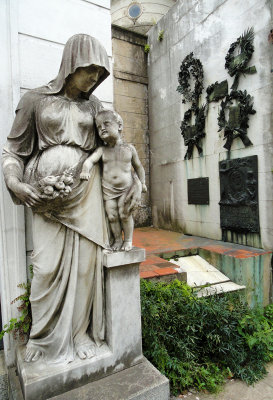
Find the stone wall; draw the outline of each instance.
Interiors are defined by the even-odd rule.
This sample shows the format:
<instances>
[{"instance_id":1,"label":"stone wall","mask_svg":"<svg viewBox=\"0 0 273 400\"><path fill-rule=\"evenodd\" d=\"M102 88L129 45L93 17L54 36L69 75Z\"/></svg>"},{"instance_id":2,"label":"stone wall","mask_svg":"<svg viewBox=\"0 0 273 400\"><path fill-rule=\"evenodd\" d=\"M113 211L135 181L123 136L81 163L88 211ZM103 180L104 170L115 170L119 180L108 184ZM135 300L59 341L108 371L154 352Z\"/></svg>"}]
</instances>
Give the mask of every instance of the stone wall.
<instances>
[{"instance_id":1,"label":"stone wall","mask_svg":"<svg viewBox=\"0 0 273 400\"><path fill-rule=\"evenodd\" d=\"M114 105L115 110L122 116L124 123L124 134L125 140L135 146L142 164L145 170L146 182L148 188L148 192L142 195L142 201L141 205L135 214L135 226L145 226L150 225L151 218L149 197L149 142L148 119L148 89L147 66L147 57L144 51L144 47L146 43L146 37L137 33L131 32L119 27L112 26L112 39L113 53Z\"/></svg>"},{"instance_id":2,"label":"stone wall","mask_svg":"<svg viewBox=\"0 0 273 400\"><path fill-rule=\"evenodd\" d=\"M239 235L232 240L246 244L271 250L273 241L272 222L273 218L272 173L272 152L273 148L272 135L272 45L267 40L269 32L272 27L272 3L266 0L241 2L234 0L217 0L213 1L199 0L183 1L179 0L148 34L151 48L148 57L151 167L153 222L155 226L167 229L180 230L186 233L220 240L222 236L220 224L220 196L219 161L254 155L258 156L259 209L260 219L260 234ZM199 156L195 147L192 160L183 160L187 149L180 131L180 125L188 106L181 103L182 97L176 90L178 83L178 74L182 60L191 52L202 62L204 70L204 88L216 81L220 82L227 79L230 87L233 81L225 68L225 57L231 44L246 30L253 26L255 35L254 42L255 51L248 66L256 65L257 74L241 76L239 90L246 90L254 99L255 116L250 114L248 135L254 146L245 147L240 138L234 139L230 153L223 147L224 143L223 132L218 132L217 118L221 102L210 103L205 129L206 137L202 140L203 156ZM210 205L188 205L187 178L209 177ZM158 33L163 30L165 35L162 41L158 41ZM205 103L205 89L200 103Z\"/></svg>"},{"instance_id":3,"label":"stone wall","mask_svg":"<svg viewBox=\"0 0 273 400\"><path fill-rule=\"evenodd\" d=\"M133 5L131 0L111 0L111 9L112 23L119 26L129 30L143 34L146 34L151 27L164 15L168 12L169 8L172 7L176 0L139 0L136 2L140 8L141 11L139 17L135 19L131 18L128 11L129 7Z\"/></svg>"},{"instance_id":4,"label":"stone wall","mask_svg":"<svg viewBox=\"0 0 273 400\"><path fill-rule=\"evenodd\" d=\"M86 33L96 37L105 47L110 60L110 66L112 62L110 0L50 0L46 1L40 0L2 0L0 10L1 64L0 87L0 145L1 149L5 142L14 118L14 112L21 96L28 90L45 84L56 76L59 69L63 47L69 37L77 33ZM19 283L26 281L26 252L30 253L32 249L31 230L31 216L29 212L24 216L24 206L14 206L3 182L2 171L0 171L0 216L1 220L0 241L0 277L2 318L4 324L17 314L17 304L10 306L10 302L20 294ZM105 106L112 107L113 97L112 78L110 77L93 93L98 96ZM14 347L11 343L12 338L6 334L4 339L6 362L10 365L14 362Z\"/></svg>"}]
</instances>

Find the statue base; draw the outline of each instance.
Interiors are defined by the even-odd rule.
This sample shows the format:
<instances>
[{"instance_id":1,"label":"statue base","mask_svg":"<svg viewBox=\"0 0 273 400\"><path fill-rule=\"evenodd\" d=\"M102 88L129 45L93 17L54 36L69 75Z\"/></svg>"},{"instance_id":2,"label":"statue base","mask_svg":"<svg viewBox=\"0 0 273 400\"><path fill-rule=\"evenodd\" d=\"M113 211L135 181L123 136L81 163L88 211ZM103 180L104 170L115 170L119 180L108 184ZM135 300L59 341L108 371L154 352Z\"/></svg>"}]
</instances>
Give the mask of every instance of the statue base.
<instances>
[{"instance_id":1,"label":"statue base","mask_svg":"<svg viewBox=\"0 0 273 400\"><path fill-rule=\"evenodd\" d=\"M129 380L135 378L136 387L140 385L141 368L146 368L148 376L153 370L157 371L156 380L160 374L165 383L166 379L143 358L142 351L141 324L140 294L139 285L139 265L145 258L145 249L134 248L129 252L104 252L103 261L105 272L106 334L106 342L101 347L96 349L96 356L90 359L82 360L78 358L68 364L55 364L45 363L42 359L35 362L26 363L24 359L25 353L25 346L18 347L16 352L17 358L17 371L24 400L44 400L54 398L69 399L68 394L74 392L81 393L91 385L95 391L100 387L103 394L104 380L108 378L110 388L114 389L117 376L128 376L128 394L132 388L133 382ZM107 395L100 397L90 395L90 399L108 399ZM108 397L115 399L127 399L127 397ZM165 400L169 397L158 397ZM148 384L147 391L152 388ZM127 381L122 382L127 387ZM143 389L145 394L146 388L145 384ZM72 398L78 399L71 394ZM82 399L82 394L78 397Z\"/></svg>"},{"instance_id":2,"label":"statue base","mask_svg":"<svg viewBox=\"0 0 273 400\"><path fill-rule=\"evenodd\" d=\"M144 358L142 362L134 366L96 381L87 384L59 395L52 397L46 399L51 400L80 400L84 399L97 400L156 400L168 400L170 395L169 390L169 380L164 376ZM19 380L14 369L9 370L10 393L10 400L24 400Z\"/></svg>"}]
</instances>

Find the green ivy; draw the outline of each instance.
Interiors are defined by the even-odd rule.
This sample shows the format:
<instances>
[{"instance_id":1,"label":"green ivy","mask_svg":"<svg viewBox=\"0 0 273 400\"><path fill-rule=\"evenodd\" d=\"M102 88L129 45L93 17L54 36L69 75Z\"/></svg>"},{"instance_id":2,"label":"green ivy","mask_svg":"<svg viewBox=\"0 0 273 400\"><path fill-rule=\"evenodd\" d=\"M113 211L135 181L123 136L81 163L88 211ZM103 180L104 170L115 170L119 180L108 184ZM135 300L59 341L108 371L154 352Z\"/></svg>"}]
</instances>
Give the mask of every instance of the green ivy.
<instances>
[{"instance_id":1,"label":"green ivy","mask_svg":"<svg viewBox=\"0 0 273 400\"><path fill-rule=\"evenodd\" d=\"M235 377L240 378L251 385L266 374L265 366L267 361L273 359L273 336L272 332L273 324L273 306L268 306L265 310L259 309L251 310L239 294L214 296L203 298L198 298L192 289L184 283L176 280L169 284L163 283L157 283L141 280L141 291L143 347L145 356L165 375L169 378L174 395L192 386L199 390L207 390L211 392L217 392L227 377Z\"/></svg>"},{"instance_id":2,"label":"green ivy","mask_svg":"<svg viewBox=\"0 0 273 400\"><path fill-rule=\"evenodd\" d=\"M20 301L19 307L17 307L19 314L19 318L11 318L7 325L6 323L0 333L0 338L1 340L6 333L12 333L15 339L19 339L24 340L25 337L29 335L32 320L31 315L31 305L29 300L31 287L31 283L28 279L27 283L23 283L16 285L25 291L19 296L12 301L11 304ZM29 267L30 273L30 277L33 278L33 267L31 264Z\"/></svg>"}]
</instances>

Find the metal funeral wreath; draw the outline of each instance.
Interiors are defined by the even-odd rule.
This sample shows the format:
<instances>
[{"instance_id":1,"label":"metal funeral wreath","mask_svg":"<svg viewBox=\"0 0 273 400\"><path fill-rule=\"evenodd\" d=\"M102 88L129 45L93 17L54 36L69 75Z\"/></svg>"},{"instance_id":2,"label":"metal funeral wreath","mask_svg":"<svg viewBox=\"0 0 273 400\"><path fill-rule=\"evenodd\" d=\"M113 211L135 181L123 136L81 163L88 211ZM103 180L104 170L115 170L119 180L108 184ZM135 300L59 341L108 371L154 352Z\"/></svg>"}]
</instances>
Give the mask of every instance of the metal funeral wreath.
<instances>
[{"instance_id":1,"label":"metal funeral wreath","mask_svg":"<svg viewBox=\"0 0 273 400\"><path fill-rule=\"evenodd\" d=\"M205 135L205 119L206 117L205 112L206 106L198 107L194 110L192 108L185 112L183 120L180 127L182 136L183 136L185 145L188 147L184 158L187 159L193 158L192 157L194 146L196 146L200 156L202 153L202 149L199 142ZM195 125L191 125L192 112L195 116Z\"/></svg>"},{"instance_id":2,"label":"metal funeral wreath","mask_svg":"<svg viewBox=\"0 0 273 400\"><path fill-rule=\"evenodd\" d=\"M231 77L235 76L234 82L231 88L235 90L238 88L240 74L251 74L256 73L256 66L246 67L250 60L254 51L254 47L253 43L254 39L254 31L253 27L244 32L234 43L232 43L227 54L226 58L225 67L228 71ZM239 54L235 56L234 54L236 49L239 49Z\"/></svg>"},{"instance_id":3,"label":"metal funeral wreath","mask_svg":"<svg viewBox=\"0 0 273 400\"><path fill-rule=\"evenodd\" d=\"M180 69L178 76L179 85L176 90L184 96L182 103L188 101L193 103L193 106L198 106L198 101L203 89L203 77L204 79L203 67L200 60L193 57L193 52L186 56L181 64ZM190 82L191 74L194 79L195 83L193 91L192 92L190 86Z\"/></svg>"},{"instance_id":4,"label":"metal funeral wreath","mask_svg":"<svg viewBox=\"0 0 273 400\"><path fill-rule=\"evenodd\" d=\"M224 136L226 140L224 147L228 150L230 150L233 140L238 137L241 139L245 146L249 146L253 144L247 136L247 134L249 115L257 113L253 108L253 98L245 91L236 91L232 90L230 94L226 96L226 99L221 102L220 109L218 117L218 122L219 128L218 132L224 129ZM238 114L238 118L231 119L230 112L228 122L225 115L225 110L228 109L230 110L234 100L237 104L235 107Z\"/></svg>"}]
</instances>

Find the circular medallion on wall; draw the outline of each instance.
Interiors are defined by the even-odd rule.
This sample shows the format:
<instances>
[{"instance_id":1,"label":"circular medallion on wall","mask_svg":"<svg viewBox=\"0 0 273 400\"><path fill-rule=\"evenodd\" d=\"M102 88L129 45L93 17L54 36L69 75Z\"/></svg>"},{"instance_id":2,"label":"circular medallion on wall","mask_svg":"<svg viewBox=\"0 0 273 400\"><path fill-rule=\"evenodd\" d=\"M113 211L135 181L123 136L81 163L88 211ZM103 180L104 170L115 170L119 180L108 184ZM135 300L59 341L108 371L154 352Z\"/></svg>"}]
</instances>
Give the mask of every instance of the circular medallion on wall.
<instances>
[{"instance_id":1,"label":"circular medallion on wall","mask_svg":"<svg viewBox=\"0 0 273 400\"><path fill-rule=\"evenodd\" d=\"M140 3L136 2L132 2L128 7L127 11L129 18L133 20L135 22L141 15L143 11L142 6Z\"/></svg>"}]
</instances>

